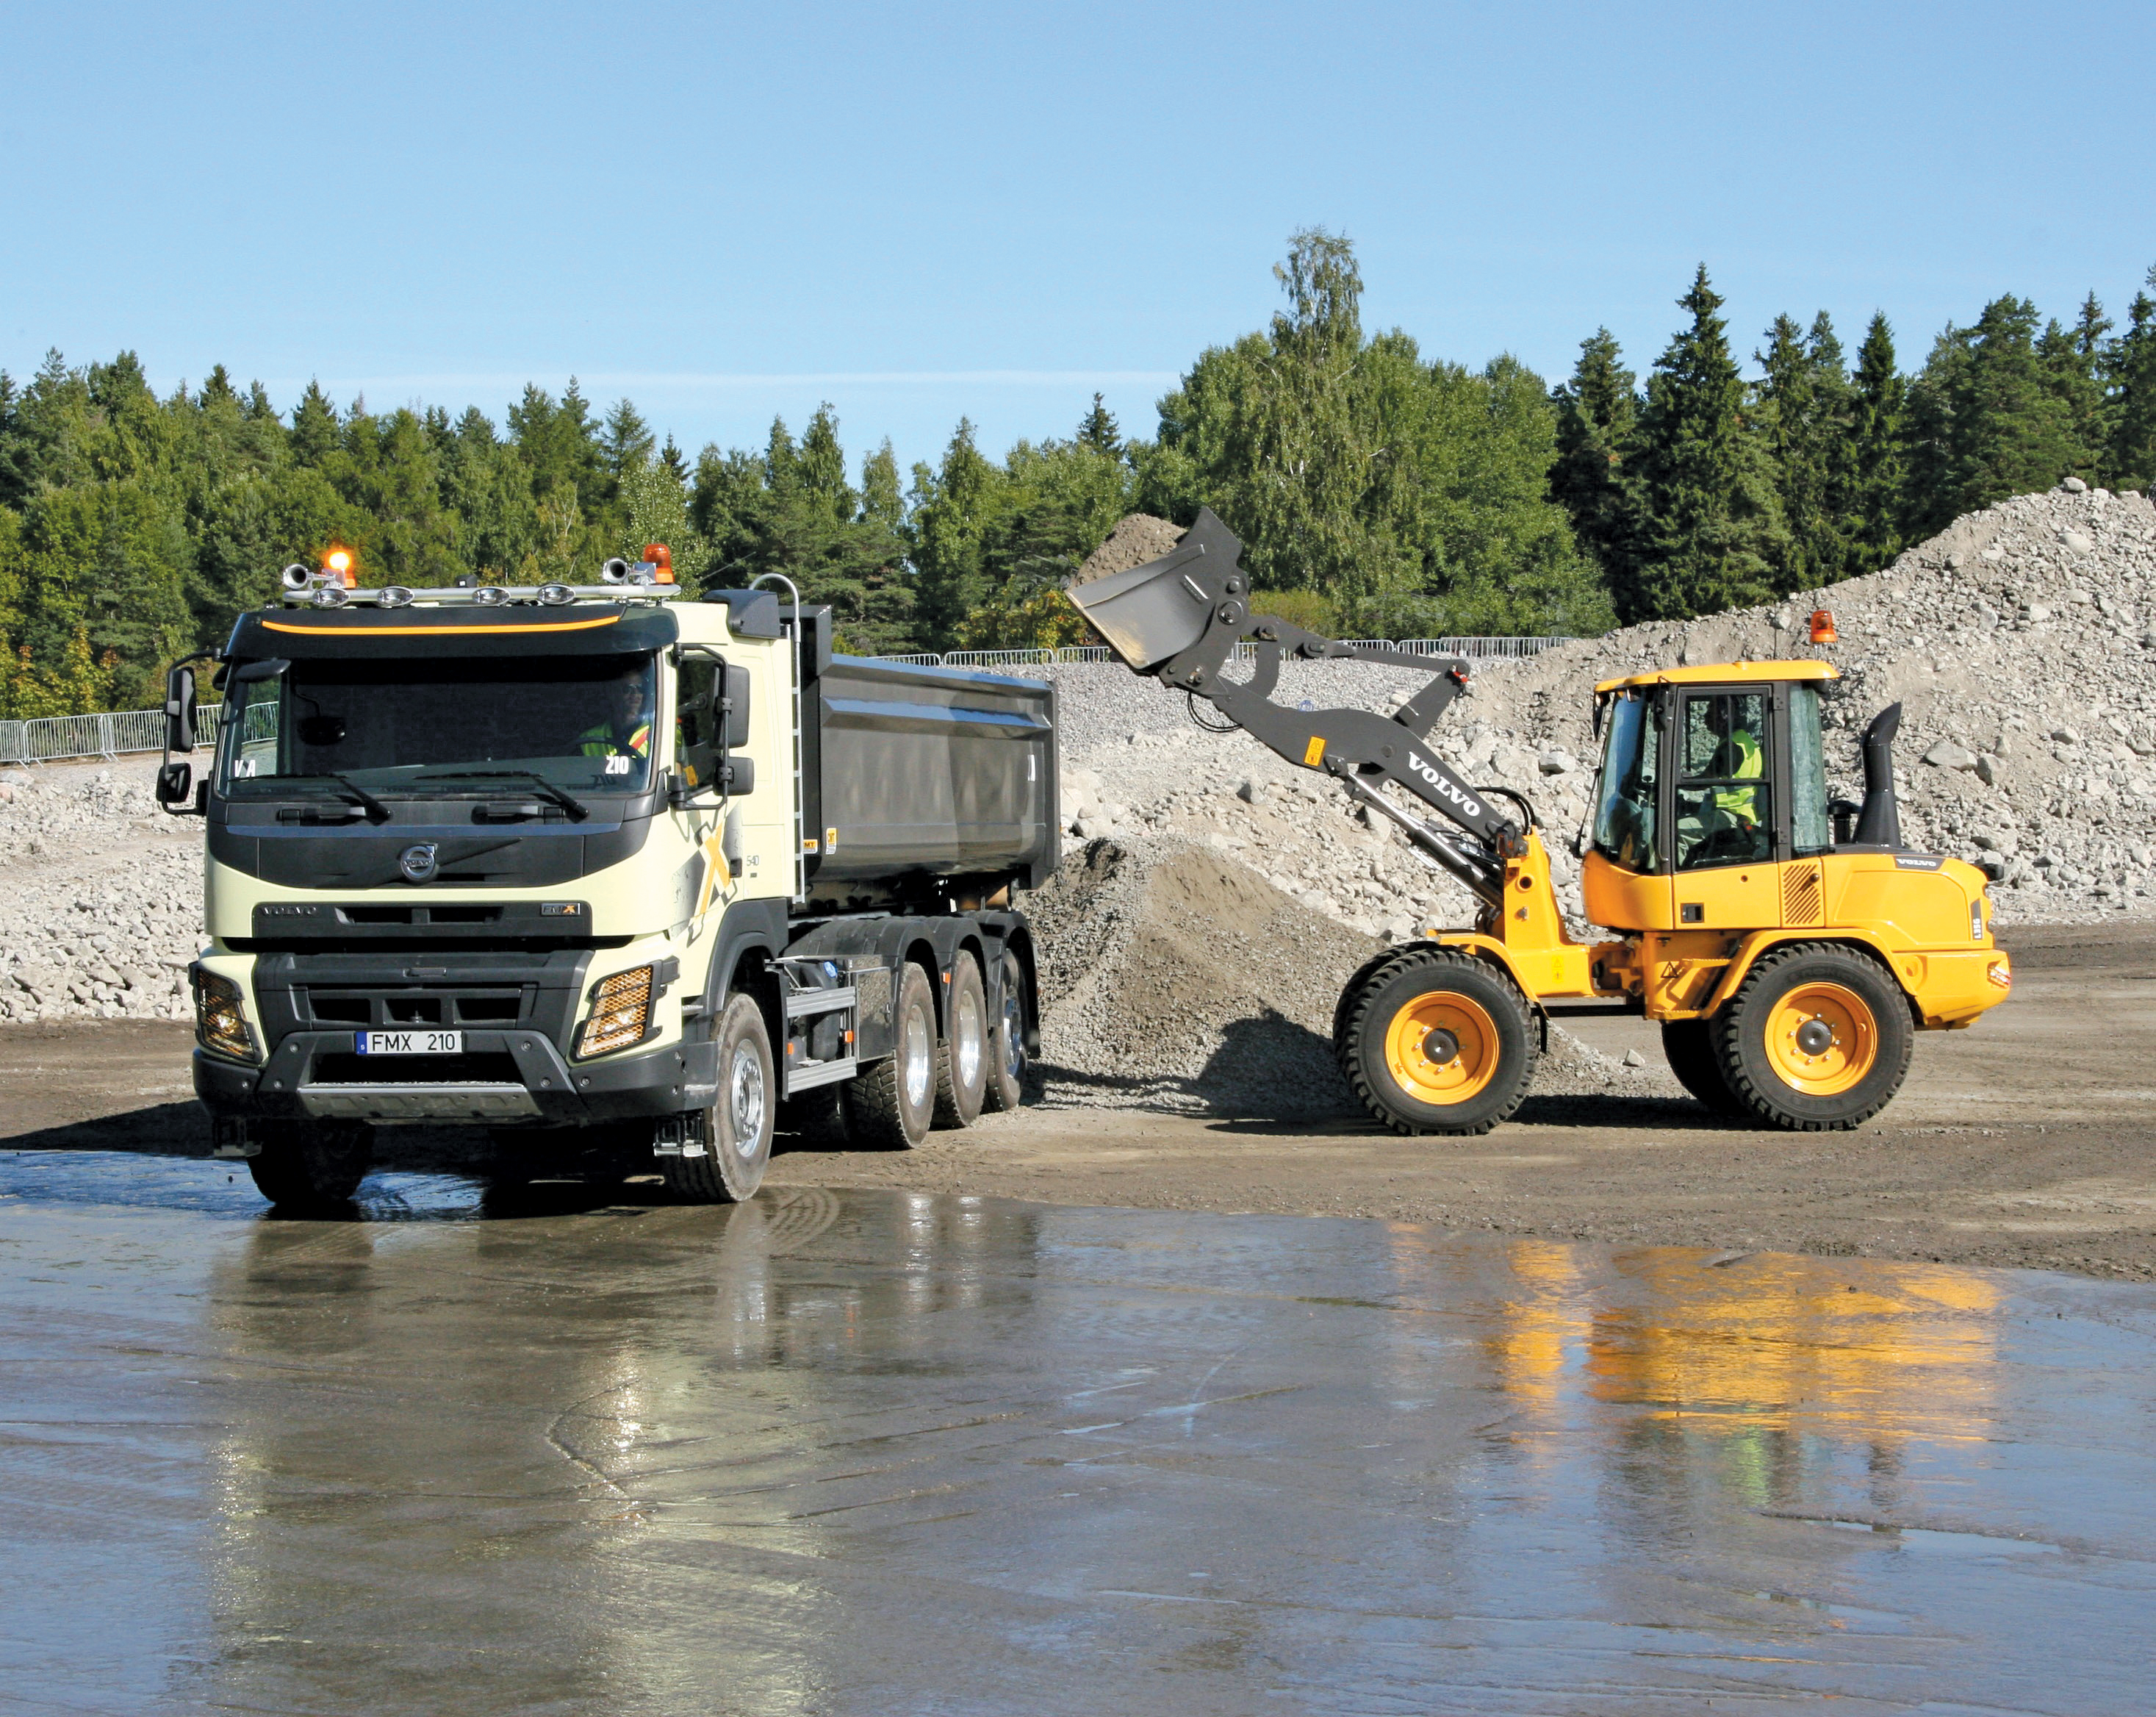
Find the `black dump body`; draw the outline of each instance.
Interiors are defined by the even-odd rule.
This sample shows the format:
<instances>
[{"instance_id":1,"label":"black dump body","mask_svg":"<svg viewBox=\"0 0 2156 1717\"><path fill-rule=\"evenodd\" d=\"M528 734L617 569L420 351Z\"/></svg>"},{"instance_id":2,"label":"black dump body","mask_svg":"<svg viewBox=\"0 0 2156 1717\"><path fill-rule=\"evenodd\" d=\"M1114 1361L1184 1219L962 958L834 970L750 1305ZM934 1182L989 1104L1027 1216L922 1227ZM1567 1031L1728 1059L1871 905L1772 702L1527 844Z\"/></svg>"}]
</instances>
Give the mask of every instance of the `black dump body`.
<instances>
[{"instance_id":1,"label":"black dump body","mask_svg":"<svg viewBox=\"0 0 2156 1717\"><path fill-rule=\"evenodd\" d=\"M1045 682L936 666L913 666L829 653L828 611L808 614L803 666L803 830L816 846L806 860L811 891L825 897L845 892L846 885L903 887L907 879L1040 887L1053 875L1060 855L1055 688Z\"/></svg>"}]
</instances>

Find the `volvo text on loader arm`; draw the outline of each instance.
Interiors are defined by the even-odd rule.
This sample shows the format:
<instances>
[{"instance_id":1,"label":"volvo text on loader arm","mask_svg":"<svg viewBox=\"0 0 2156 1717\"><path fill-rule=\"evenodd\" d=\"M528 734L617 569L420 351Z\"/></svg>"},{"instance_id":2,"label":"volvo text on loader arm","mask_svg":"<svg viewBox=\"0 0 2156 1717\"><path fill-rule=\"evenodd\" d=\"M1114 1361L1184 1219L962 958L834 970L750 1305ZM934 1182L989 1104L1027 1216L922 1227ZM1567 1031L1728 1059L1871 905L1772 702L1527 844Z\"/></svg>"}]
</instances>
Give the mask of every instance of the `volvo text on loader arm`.
<instances>
[{"instance_id":1,"label":"volvo text on loader arm","mask_svg":"<svg viewBox=\"0 0 2156 1717\"><path fill-rule=\"evenodd\" d=\"M1127 666L1210 706L1292 764L1326 774L1473 892L1481 906L1473 928L1434 933L1373 957L1348 984L1335 1010L1334 1050L1345 1079L1377 1119L1403 1134L1481 1134L1512 1113L1526 1093L1548 1018L1626 1011L1659 1022L1671 1069L1700 1102L1737 1123L1803 1131L1851 1128L1878 1113L1903 1082L1916 1031L1964 1027L2009 994L2011 965L1993 939L1985 876L1971 864L1902 846L1890 754L1900 706L1886 710L1865 733L1863 804L1829 801L1822 750L1822 690L1838 671L1820 660L1689 666L1608 681L1593 688L1604 748L1582 876L1583 917L1614 934L1587 943L1568 935L1531 803L1517 790L1465 783L1425 743L1425 737L1469 681L1467 662L1329 640L1252 609L1238 539L1207 511L1171 553L1067 593ZM1270 700L1289 655L1436 671L1428 685L1389 717L1353 708L1293 709Z\"/></svg>"}]
</instances>

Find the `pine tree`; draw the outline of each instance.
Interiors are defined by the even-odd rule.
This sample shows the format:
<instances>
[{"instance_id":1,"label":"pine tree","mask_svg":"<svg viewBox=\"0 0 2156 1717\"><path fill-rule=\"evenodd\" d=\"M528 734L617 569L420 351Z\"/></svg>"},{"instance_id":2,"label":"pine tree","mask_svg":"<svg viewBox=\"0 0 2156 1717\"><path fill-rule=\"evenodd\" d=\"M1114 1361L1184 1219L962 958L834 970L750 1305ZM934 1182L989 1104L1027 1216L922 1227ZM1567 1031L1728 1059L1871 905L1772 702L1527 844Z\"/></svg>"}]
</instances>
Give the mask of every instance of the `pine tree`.
<instances>
[{"instance_id":1,"label":"pine tree","mask_svg":"<svg viewBox=\"0 0 2156 1717\"><path fill-rule=\"evenodd\" d=\"M1759 434L1747 415L1744 386L1729 348L1720 296L1713 293L1703 264L1690 291L1678 303L1692 314L1691 326L1672 339L1650 375L1638 428L1641 558L1629 579L1615 593L1622 618L1691 618L1764 599L1783 555L1784 532Z\"/></svg>"},{"instance_id":2,"label":"pine tree","mask_svg":"<svg viewBox=\"0 0 2156 1717\"><path fill-rule=\"evenodd\" d=\"M618 494L623 481L650 457L656 441L652 430L630 400L624 397L608 410L598 438L599 459L611 493Z\"/></svg>"},{"instance_id":3,"label":"pine tree","mask_svg":"<svg viewBox=\"0 0 2156 1717\"><path fill-rule=\"evenodd\" d=\"M2111 395L2111 425L2104 465L2105 479L2117 487L2147 490L2156 485L2156 301L2144 290L2138 292L2129 308L2128 329L2107 353L2106 372ZM2156 290L2156 267L2150 268L2145 286Z\"/></svg>"},{"instance_id":4,"label":"pine tree","mask_svg":"<svg viewBox=\"0 0 2156 1717\"><path fill-rule=\"evenodd\" d=\"M290 450L293 459L301 465L319 467L337 448L340 441L336 409L316 381L311 380L299 405L294 410Z\"/></svg>"},{"instance_id":5,"label":"pine tree","mask_svg":"<svg viewBox=\"0 0 2156 1717\"><path fill-rule=\"evenodd\" d=\"M1876 312L1867 328L1851 388L1850 422L1844 445L1848 450L1848 463L1840 511L1847 550L1842 572L1850 577L1883 568L1900 553L1903 542L1900 532L1905 469L1902 445L1905 383L1898 373L1891 326L1882 312Z\"/></svg>"},{"instance_id":6,"label":"pine tree","mask_svg":"<svg viewBox=\"0 0 2156 1717\"><path fill-rule=\"evenodd\" d=\"M916 494L907 530L916 573L916 610L923 638L930 649L952 648L966 619L989 594L990 583L983 564L983 541L1001 496L997 470L979 453L971 419L963 418L934 473L916 466Z\"/></svg>"},{"instance_id":7,"label":"pine tree","mask_svg":"<svg viewBox=\"0 0 2156 1717\"><path fill-rule=\"evenodd\" d=\"M875 452L864 458L860 486L862 517L895 532L904 524L903 497L897 465L891 441L886 437Z\"/></svg>"},{"instance_id":8,"label":"pine tree","mask_svg":"<svg viewBox=\"0 0 2156 1717\"><path fill-rule=\"evenodd\" d=\"M1093 395L1091 409L1079 425L1076 440L1082 445L1101 454L1113 456L1121 454L1122 443L1116 418L1105 408L1103 394L1097 392Z\"/></svg>"},{"instance_id":9,"label":"pine tree","mask_svg":"<svg viewBox=\"0 0 2156 1717\"><path fill-rule=\"evenodd\" d=\"M1550 470L1551 496L1566 509L1575 537L1602 569L1605 580L1616 581L1635 553L1631 535L1635 499L1625 462L1637 416L1637 377L1623 365L1619 343L1605 326L1584 342L1570 382L1552 394L1557 410L1557 460Z\"/></svg>"}]
</instances>

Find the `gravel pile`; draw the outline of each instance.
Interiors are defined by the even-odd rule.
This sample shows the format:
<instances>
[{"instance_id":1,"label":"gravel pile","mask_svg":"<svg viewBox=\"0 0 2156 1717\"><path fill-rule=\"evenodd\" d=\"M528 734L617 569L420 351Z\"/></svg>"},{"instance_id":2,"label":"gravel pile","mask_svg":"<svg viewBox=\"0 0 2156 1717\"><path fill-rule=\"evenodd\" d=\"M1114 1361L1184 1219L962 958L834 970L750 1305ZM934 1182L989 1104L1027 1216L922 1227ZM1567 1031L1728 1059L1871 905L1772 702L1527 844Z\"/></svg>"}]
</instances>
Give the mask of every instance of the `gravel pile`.
<instances>
[{"instance_id":1,"label":"gravel pile","mask_svg":"<svg viewBox=\"0 0 2156 1717\"><path fill-rule=\"evenodd\" d=\"M199 822L164 815L151 797L155 763L57 765L0 774L0 1022L86 1017L191 1018L184 969L201 946L202 846Z\"/></svg>"},{"instance_id":2,"label":"gravel pile","mask_svg":"<svg viewBox=\"0 0 2156 1717\"><path fill-rule=\"evenodd\" d=\"M1689 623L1648 624L1552 650L1528 662L1485 664L1430 743L1473 782L1512 786L1533 799L1561 883L1577 875L1567 846L1586 816L1594 764L1589 693L1594 681L1665 666L1767 657L1823 657L1843 674L1828 701L1830 786L1838 796L1861 797L1856 735L1888 703L1905 705L1896 753L1904 836L1908 844L1969 859L1992 874L2001 922L2082 920L2156 911L2156 509L2139 494L2114 496L2070 482L1966 517L1880 573L1763 607ZM1185 699L1111 664L1055 667L1065 762L1065 805L1078 835L1192 839L1249 864L1284 891L1348 928L1389 935L1427 913L1466 923L1474 910L1468 895L1379 830L1362 839L1338 793L1238 734L1218 739L1190 727ZM1427 676L1352 664L1309 662L1285 668L1276 700L1390 709ZM1814 607L1830 608L1842 641L1814 646L1807 626Z\"/></svg>"},{"instance_id":3,"label":"gravel pile","mask_svg":"<svg viewBox=\"0 0 2156 1717\"><path fill-rule=\"evenodd\" d=\"M1040 938L1044 1084L1049 1103L1092 1108L1145 1107L1285 1118L1338 1116L1357 1111L1332 1057L1333 1006L1351 974L1385 942L1299 902L1237 859L1175 837L1123 841L1102 837L1071 851L1054 882L1025 902ZM1549 1055L1539 1064L1533 1091L1539 1095L1679 1094L1661 1064L1627 1066L1553 1028Z\"/></svg>"}]
</instances>

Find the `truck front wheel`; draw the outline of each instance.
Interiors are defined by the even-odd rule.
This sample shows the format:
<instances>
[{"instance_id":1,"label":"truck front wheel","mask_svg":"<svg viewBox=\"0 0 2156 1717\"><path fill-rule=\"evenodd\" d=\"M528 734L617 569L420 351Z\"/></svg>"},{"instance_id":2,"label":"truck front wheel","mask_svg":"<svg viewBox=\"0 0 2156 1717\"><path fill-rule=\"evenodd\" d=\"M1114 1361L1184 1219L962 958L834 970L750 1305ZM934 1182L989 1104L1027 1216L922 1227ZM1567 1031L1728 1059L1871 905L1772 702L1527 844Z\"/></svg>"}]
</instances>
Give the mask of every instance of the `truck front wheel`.
<instances>
[{"instance_id":1,"label":"truck front wheel","mask_svg":"<svg viewBox=\"0 0 2156 1717\"><path fill-rule=\"evenodd\" d=\"M737 993L728 1000L717 1030L719 1084L716 1102L700 1113L702 1124L690 1143L702 1146L701 1153L661 1158L669 1190L677 1197L696 1202L738 1202L755 1195L767 1171L773 1141L778 1100L770 1040L762 1012L752 997Z\"/></svg>"},{"instance_id":2,"label":"truck front wheel","mask_svg":"<svg viewBox=\"0 0 2156 1717\"><path fill-rule=\"evenodd\" d=\"M933 1000L927 976L919 965L909 962L901 968L892 1009L893 1053L844 1087L849 1133L856 1145L865 1149L911 1149L926 1140L934 1116L937 1046Z\"/></svg>"},{"instance_id":3,"label":"truck front wheel","mask_svg":"<svg viewBox=\"0 0 2156 1717\"><path fill-rule=\"evenodd\" d=\"M364 1123L338 1121L285 1121L249 1123L259 1150L247 1163L258 1190L277 1207L293 1211L333 1210L350 1202L372 1163L372 1128Z\"/></svg>"}]
</instances>

